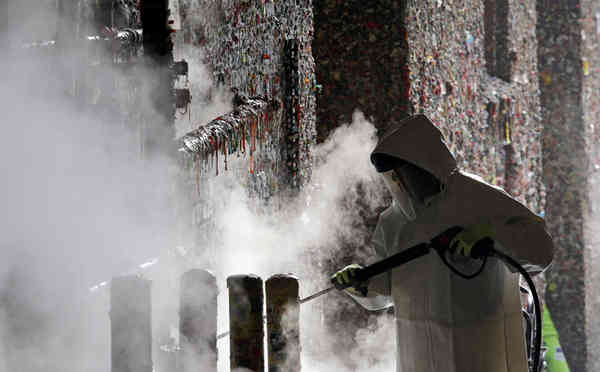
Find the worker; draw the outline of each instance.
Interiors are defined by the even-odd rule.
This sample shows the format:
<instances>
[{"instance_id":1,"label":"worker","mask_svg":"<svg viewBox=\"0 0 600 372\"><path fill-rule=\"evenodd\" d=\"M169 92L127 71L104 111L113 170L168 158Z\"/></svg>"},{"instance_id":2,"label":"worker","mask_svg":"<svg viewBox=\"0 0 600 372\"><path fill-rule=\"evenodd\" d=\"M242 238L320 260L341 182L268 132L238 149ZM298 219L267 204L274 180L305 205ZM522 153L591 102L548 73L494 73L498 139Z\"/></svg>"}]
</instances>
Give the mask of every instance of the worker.
<instances>
[{"instance_id":1,"label":"worker","mask_svg":"<svg viewBox=\"0 0 600 372\"><path fill-rule=\"evenodd\" d=\"M512 257L531 274L542 272L550 265L553 257L553 243L543 220L500 188L489 184L478 177L459 170L455 159L447 147L440 131L425 115L415 115L393 125L381 139L371 155L371 162L383 177L393 197L392 205L380 215L373 240L379 260L421 243L430 241L455 227L461 228L448 239L448 259L461 273L476 272L482 261L469 257L474 244L486 238L492 239L495 249ZM490 257L481 273L472 279L465 279L456 274L435 254L428 254L345 291L368 310L379 310L394 305L397 349L396 362L397 372L422 372L433 371L456 372L526 372L528 368L519 290L519 276L496 258ZM350 283L360 265L352 264L335 273L332 280L341 284Z\"/></svg>"}]
</instances>

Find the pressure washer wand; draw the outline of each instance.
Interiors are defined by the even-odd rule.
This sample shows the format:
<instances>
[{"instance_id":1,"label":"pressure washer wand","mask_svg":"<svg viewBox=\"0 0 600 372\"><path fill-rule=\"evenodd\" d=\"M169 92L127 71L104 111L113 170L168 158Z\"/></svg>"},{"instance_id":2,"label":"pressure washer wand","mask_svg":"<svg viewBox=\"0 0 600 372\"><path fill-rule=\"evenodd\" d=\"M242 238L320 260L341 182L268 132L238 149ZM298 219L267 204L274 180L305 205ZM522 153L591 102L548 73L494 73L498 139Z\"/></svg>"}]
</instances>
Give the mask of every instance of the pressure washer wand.
<instances>
[{"instance_id":1,"label":"pressure washer wand","mask_svg":"<svg viewBox=\"0 0 600 372\"><path fill-rule=\"evenodd\" d=\"M358 270L351 279L351 282L343 285L336 283L332 286L309 296L299 300L300 304L304 303L328 293L334 289L342 290L351 287L356 287L370 279L380 274L384 273L413 260L428 254L431 250L432 246L428 243L422 243L411 248L405 250L373 264Z\"/></svg>"},{"instance_id":2,"label":"pressure washer wand","mask_svg":"<svg viewBox=\"0 0 600 372\"><path fill-rule=\"evenodd\" d=\"M336 288L335 286L331 286L318 292L299 300L299 302L300 304L304 303L328 293Z\"/></svg>"}]
</instances>

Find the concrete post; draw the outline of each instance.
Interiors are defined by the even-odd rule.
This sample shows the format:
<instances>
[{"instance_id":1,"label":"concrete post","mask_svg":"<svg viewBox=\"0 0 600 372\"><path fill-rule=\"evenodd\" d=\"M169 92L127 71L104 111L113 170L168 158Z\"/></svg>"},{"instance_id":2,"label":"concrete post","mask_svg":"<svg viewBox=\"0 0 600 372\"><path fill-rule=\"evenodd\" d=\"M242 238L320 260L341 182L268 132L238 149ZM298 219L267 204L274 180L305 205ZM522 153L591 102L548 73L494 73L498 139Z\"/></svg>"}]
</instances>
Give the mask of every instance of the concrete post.
<instances>
[{"instance_id":1,"label":"concrete post","mask_svg":"<svg viewBox=\"0 0 600 372\"><path fill-rule=\"evenodd\" d=\"M216 343L217 321L217 297L218 291L215 276L206 270L194 269L183 274L181 279L180 300L180 339L182 372L201 371L217 371L217 347Z\"/></svg>"},{"instance_id":2,"label":"concrete post","mask_svg":"<svg viewBox=\"0 0 600 372\"><path fill-rule=\"evenodd\" d=\"M152 372L152 342L151 319L151 281L137 276L124 276L115 278L111 282L110 296L111 344L111 372Z\"/></svg>"},{"instance_id":3,"label":"concrete post","mask_svg":"<svg viewBox=\"0 0 600 372\"><path fill-rule=\"evenodd\" d=\"M267 314L267 323L269 372L297 372L301 371L300 352L301 350L299 336L299 287L298 280L295 276L280 274L271 277L267 280L265 285Z\"/></svg>"},{"instance_id":4,"label":"concrete post","mask_svg":"<svg viewBox=\"0 0 600 372\"><path fill-rule=\"evenodd\" d=\"M230 354L230 367L232 371L237 368L245 368L255 372L264 372L264 351L263 340L264 336L263 325L263 283L260 277L253 275L235 275L227 278L227 285L229 290Z\"/></svg>"}]
</instances>

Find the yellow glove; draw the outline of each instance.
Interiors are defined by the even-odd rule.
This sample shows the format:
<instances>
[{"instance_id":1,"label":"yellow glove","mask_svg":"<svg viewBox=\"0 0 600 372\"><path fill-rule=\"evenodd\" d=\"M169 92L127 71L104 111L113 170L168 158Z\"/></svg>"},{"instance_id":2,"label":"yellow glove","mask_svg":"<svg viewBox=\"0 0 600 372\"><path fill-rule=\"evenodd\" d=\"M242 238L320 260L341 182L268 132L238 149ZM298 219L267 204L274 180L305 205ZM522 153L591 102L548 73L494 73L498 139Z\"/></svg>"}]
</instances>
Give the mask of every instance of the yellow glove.
<instances>
[{"instance_id":1,"label":"yellow glove","mask_svg":"<svg viewBox=\"0 0 600 372\"><path fill-rule=\"evenodd\" d=\"M338 289L345 289L350 291L354 294L360 294L365 295L367 290L367 283L362 283L358 288L354 287L347 287L353 284L354 278L357 272L364 268L358 264L351 264L338 271L331 276L331 281L334 286Z\"/></svg>"},{"instance_id":2,"label":"yellow glove","mask_svg":"<svg viewBox=\"0 0 600 372\"><path fill-rule=\"evenodd\" d=\"M449 246L451 251L455 254L459 254L467 257L471 257L472 249L477 242L485 238L495 239L495 232L493 226L489 223L481 223L479 224L473 225L459 232L451 241Z\"/></svg>"}]
</instances>

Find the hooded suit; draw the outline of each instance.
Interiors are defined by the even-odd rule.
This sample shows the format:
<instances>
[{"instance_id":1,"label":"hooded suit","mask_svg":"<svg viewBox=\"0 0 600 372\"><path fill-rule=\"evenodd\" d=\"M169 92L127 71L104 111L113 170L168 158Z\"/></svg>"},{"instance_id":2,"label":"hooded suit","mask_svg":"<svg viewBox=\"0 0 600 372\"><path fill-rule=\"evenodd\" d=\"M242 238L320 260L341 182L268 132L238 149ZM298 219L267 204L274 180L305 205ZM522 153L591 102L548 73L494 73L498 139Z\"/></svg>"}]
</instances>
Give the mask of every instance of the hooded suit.
<instances>
[{"instance_id":1,"label":"hooded suit","mask_svg":"<svg viewBox=\"0 0 600 372\"><path fill-rule=\"evenodd\" d=\"M352 295L364 307L375 310L394 304L397 330L397 372L523 372L527 371L526 350L519 292L519 277L497 259L489 258L483 272L472 280L464 279L453 273L436 254L429 254L372 279L368 284L369 291L366 297ZM553 260L553 243L543 220L500 188L490 185L478 177L458 170L456 161L448 149L440 132L425 115L415 115L397 124L381 138L371 157L374 162L378 155L390 156L417 166L433 175L441 183L441 191L420 208L415 219L409 220L394 203L380 215L374 238L374 244L379 258L384 258L431 239L451 227L460 226L464 228L483 223L491 224L495 232L494 248L512 257L532 273L543 271ZM462 265L463 271L476 271L468 267L480 265L478 261L468 259Z\"/></svg>"}]
</instances>

